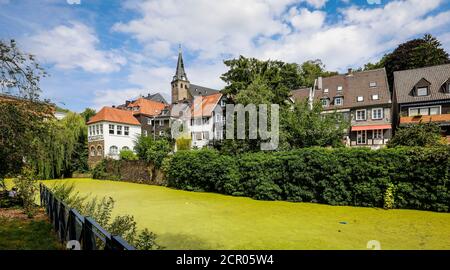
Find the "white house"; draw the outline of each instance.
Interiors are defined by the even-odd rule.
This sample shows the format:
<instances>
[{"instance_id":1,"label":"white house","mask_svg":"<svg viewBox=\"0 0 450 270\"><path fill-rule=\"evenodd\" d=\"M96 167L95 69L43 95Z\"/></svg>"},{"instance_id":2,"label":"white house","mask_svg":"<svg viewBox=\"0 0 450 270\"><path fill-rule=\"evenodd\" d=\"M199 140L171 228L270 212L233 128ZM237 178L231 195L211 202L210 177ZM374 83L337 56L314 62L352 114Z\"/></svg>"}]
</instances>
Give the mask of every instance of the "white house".
<instances>
[{"instance_id":1,"label":"white house","mask_svg":"<svg viewBox=\"0 0 450 270\"><path fill-rule=\"evenodd\" d=\"M134 116L132 111L124 110L108 107L103 107L99 112L88 121L88 138L89 160L89 164L92 165L101 160L102 158L107 157L115 159L119 159L119 154L121 150L133 150L134 146L134 142L141 133L141 126L138 120Z\"/></svg>"},{"instance_id":2,"label":"white house","mask_svg":"<svg viewBox=\"0 0 450 270\"><path fill-rule=\"evenodd\" d=\"M191 107L192 116L190 120L187 124L188 131L191 135L192 141L191 147L196 148L201 148L209 144L213 140L223 140L223 126L225 122L224 110L225 104L225 100L222 94L218 93L206 96L196 96Z\"/></svg>"}]
</instances>

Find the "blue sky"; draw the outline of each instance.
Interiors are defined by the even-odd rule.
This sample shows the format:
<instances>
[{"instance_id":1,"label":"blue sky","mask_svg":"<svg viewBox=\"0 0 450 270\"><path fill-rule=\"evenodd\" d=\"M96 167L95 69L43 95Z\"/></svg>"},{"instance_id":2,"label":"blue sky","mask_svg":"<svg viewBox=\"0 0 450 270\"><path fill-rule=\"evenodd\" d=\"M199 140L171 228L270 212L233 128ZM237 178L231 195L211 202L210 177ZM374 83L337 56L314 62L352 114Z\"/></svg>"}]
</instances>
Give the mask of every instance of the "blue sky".
<instances>
[{"instance_id":1,"label":"blue sky","mask_svg":"<svg viewBox=\"0 0 450 270\"><path fill-rule=\"evenodd\" d=\"M220 89L224 85L219 76L226 71L223 60L242 55L266 59L279 59L284 61L301 63L306 60L321 59L328 69L342 71L350 67L356 68L369 61L374 61L400 43L427 33L432 33L442 42L446 50L450 52L450 0L250 0L242 1L180 0L148 1L128 0L124 1L104 0L0 0L0 39L16 39L23 50L35 54L51 76L42 80L43 97L48 98L59 105L80 112L86 107L100 108L106 105L117 104L141 94L160 92L170 101L170 82L175 70L178 45L182 44L187 75L192 83Z\"/></svg>"}]
</instances>

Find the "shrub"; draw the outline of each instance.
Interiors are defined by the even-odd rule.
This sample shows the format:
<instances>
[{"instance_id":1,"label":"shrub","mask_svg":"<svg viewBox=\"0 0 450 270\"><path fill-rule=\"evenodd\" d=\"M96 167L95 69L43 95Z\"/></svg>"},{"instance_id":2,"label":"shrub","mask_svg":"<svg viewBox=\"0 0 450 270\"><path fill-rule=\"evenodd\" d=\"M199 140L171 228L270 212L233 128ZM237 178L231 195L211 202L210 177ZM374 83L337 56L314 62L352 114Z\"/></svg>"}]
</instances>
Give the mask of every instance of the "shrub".
<instances>
[{"instance_id":1,"label":"shrub","mask_svg":"<svg viewBox=\"0 0 450 270\"><path fill-rule=\"evenodd\" d=\"M163 160L168 154L172 149L170 142L166 139L162 139L154 140L148 136L139 136L135 144L135 150L139 159L144 160L148 162L153 162L158 169L161 165Z\"/></svg>"},{"instance_id":2,"label":"shrub","mask_svg":"<svg viewBox=\"0 0 450 270\"><path fill-rule=\"evenodd\" d=\"M179 151L172 156L170 164L166 165L167 178L169 186L187 190L219 192L225 194L245 196L263 200L283 200L301 202L314 202L335 205L347 205L371 207L385 207L443 211L449 211L450 203L450 146L428 148L416 147L398 147L390 149L372 150L365 148L340 148L336 149L318 148L305 148L292 151L271 153L267 152L248 153L234 156L223 155L214 150Z\"/></svg>"},{"instance_id":3,"label":"shrub","mask_svg":"<svg viewBox=\"0 0 450 270\"><path fill-rule=\"evenodd\" d=\"M119 155L121 160L138 160L138 158L136 154L131 150L121 150Z\"/></svg>"},{"instance_id":4,"label":"shrub","mask_svg":"<svg viewBox=\"0 0 450 270\"><path fill-rule=\"evenodd\" d=\"M37 205L35 204L35 200L38 189L37 182L35 178L33 169L29 166L25 166L22 171L22 172L18 177L13 179L14 184L17 189L17 193L19 197L23 203L23 208L26 215L31 219L35 214L37 209Z\"/></svg>"}]
</instances>

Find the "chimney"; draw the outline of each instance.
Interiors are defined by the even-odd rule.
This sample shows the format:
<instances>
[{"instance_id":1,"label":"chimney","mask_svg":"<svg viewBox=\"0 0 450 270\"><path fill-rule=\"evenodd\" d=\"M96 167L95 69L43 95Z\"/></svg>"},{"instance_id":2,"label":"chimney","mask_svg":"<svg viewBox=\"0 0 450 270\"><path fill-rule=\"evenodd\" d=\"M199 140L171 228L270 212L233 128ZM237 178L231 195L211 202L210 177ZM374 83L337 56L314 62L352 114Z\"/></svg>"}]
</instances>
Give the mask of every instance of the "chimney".
<instances>
[{"instance_id":1,"label":"chimney","mask_svg":"<svg viewBox=\"0 0 450 270\"><path fill-rule=\"evenodd\" d=\"M125 105L126 106L128 106L131 102L132 101L126 100Z\"/></svg>"},{"instance_id":2,"label":"chimney","mask_svg":"<svg viewBox=\"0 0 450 270\"><path fill-rule=\"evenodd\" d=\"M352 75L353 71L352 68L348 68L348 72L347 75Z\"/></svg>"},{"instance_id":3,"label":"chimney","mask_svg":"<svg viewBox=\"0 0 450 270\"><path fill-rule=\"evenodd\" d=\"M317 88L320 90L322 90L323 85L323 81L321 76L319 77L318 78L318 83Z\"/></svg>"}]
</instances>

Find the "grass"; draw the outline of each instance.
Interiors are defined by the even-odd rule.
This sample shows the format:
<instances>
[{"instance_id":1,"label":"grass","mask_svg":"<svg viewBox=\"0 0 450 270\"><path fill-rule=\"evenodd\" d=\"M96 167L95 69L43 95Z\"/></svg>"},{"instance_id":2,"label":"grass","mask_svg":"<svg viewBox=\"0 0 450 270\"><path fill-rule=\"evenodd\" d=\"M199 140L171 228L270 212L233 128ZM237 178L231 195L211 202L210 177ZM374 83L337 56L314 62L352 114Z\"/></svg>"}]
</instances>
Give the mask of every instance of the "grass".
<instances>
[{"instance_id":1,"label":"grass","mask_svg":"<svg viewBox=\"0 0 450 270\"><path fill-rule=\"evenodd\" d=\"M17 214L22 210L6 209L1 209L0 218L0 250L55 250L62 249L62 247L59 243L51 225L42 214L38 217L31 220L22 214ZM7 217L4 215L10 215Z\"/></svg>"},{"instance_id":2,"label":"grass","mask_svg":"<svg viewBox=\"0 0 450 270\"><path fill-rule=\"evenodd\" d=\"M133 214L140 229L147 227L158 235L158 243L169 249L365 249L369 240L379 240L382 249L450 249L450 214L410 210L389 210L355 207L342 207L308 203L296 203L273 201L259 201L241 197L234 197L211 193L190 192L155 186L122 182L86 179L70 179L65 181L74 182L79 193L97 196L112 196L116 201L116 206L113 214ZM50 186L60 180L53 180L44 182Z\"/></svg>"}]
</instances>

